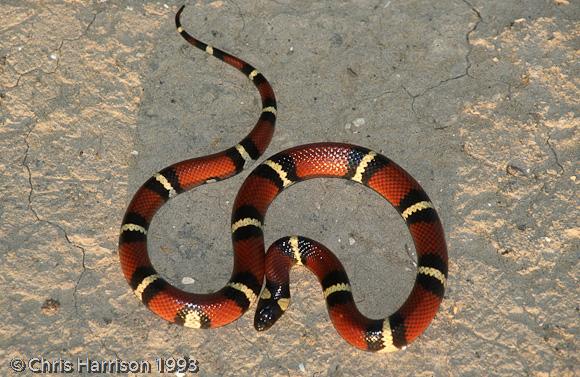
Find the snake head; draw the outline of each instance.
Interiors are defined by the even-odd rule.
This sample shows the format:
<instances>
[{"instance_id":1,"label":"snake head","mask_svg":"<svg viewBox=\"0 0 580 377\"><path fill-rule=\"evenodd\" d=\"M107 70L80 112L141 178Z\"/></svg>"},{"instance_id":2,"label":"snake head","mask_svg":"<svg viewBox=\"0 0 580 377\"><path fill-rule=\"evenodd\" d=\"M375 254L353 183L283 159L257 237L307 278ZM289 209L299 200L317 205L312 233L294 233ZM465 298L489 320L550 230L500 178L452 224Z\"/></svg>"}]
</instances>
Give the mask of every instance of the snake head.
<instances>
[{"instance_id":1,"label":"snake head","mask_svg":"<svg viewBox=\"0 0 580 377\"><path fill-rule=\"evenodd\" d=\"M254 326L257 331L263 331L269 329L284 313L289 303L289 298L278 298L280 299L268 298L269 299L260 298L257 307L254 319Z\"/></svg>"}]
</instances>

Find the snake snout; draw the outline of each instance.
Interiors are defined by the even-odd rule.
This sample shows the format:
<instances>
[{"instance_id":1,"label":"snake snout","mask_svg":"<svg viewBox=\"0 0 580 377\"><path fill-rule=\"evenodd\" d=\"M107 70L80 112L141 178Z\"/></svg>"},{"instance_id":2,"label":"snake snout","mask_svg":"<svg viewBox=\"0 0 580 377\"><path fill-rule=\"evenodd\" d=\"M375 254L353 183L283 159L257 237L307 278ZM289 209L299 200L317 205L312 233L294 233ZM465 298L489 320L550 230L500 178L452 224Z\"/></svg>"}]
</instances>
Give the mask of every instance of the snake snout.
<instances>
[{"instance_id":1,"label":"snake snout","mask_svg":"<svg viewBox=\"0 0 580 377\"><path fill-rule=\"evenodd\" d=\"M261 299L258 304L254 319L254 326L257 331L264 331L270 328L281 316L283 312L278 304L273 300L265 300Z\"/></svg>"}]
</instances>

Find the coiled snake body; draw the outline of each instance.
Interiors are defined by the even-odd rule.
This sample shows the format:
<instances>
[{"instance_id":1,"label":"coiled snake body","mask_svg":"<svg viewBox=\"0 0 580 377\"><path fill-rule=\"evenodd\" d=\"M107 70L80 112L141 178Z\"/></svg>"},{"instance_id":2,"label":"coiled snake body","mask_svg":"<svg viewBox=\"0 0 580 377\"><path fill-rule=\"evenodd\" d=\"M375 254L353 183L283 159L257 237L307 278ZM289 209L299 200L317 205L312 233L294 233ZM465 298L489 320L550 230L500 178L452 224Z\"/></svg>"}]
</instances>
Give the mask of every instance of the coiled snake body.
<instances>
[{"instance_id":1,"label":"coiled snake body","mask_svg":"<svg viewBox=\"0 0 580 377\"><path fill-rule=\"evenodd\" d=\"M424 331L434 317L442 300L447 276L447 250L442 226L432 203L417 182L399 166L384 156L362 147L340 143L321 143L298 146L274 155L255 168L242 185L234 202L231 225L234 254L234 266L231 278L222 290L209 294L197 294L178 289L162 278L153 267L147 252L147 232L154 214L169 198L203 184L223 180L240 172L264 152L272 138L276 116L276 102L273 90L263 75L246 62L196 39L183 30L180 23L181 7L175 17L177 30L188 42L241 71L255 84L261 96L262 112L252 131L239 144L220 153L179 162L160 171L143 184L134 195L123 218L119 243L119 253L122 270L133 291L152 312L169 321L192 328L211 328L226 325L236 320L259 298L255 321L256 329L263 330L271 326L289 305L288 270L295 264L303 264L316 274L322 286L330 317L339 334L351 344L363 350L378 351L393 351L404 347ZM413 238L418 257L417 277L412 291L402 307L385 319L375 320L364 317L357 309L352 296L348 278L340 262L329 250L315 241L299 236L286 237L274 242L266 256L262 229L267 209L276 196L284 189L298 182L317 177L332 177L348 179L370 187L393 205L405 221Z\"/></svg>"}]
</instances>

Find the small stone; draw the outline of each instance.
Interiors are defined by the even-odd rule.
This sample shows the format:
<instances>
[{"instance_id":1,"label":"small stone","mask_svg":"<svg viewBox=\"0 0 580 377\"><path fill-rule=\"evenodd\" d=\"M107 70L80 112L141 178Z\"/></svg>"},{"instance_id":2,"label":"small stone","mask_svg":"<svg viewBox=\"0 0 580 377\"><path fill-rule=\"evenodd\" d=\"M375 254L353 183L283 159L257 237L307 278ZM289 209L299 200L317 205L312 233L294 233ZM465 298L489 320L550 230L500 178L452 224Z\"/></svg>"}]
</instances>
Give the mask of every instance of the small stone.
<instances>
[{"instance_id":1,"label":"small stone","mask_svg":"<svg viewBox=\"0 0 580 377\"><path fill-rule=\"evenodd\" d=\"M528 174L528 170L530 169L527 169L521 164L517 162L509 162L506 167L506 172L511 175L514 176L527 176Z\"/></svg>"},{"instance_id":2,"label":"small stone","mask_svg":"<svg viewBox=\"0 0 580 377\"><path fill-rule=\"evenodd\" d=\"M45 300L41 307L42 312L46 315L54 315L59 309L61 305L59 301L51 298Z\"/></svg>"},{"instance_id":3,"label":"small stone","mask_svg":"<svg viewBox=\"0 0 580 377\"><path fill-rule=\"evenodd\" d=\"M194 279L190 277L183 277L181 282L185 285L190 285L195 283L195 279Z\"/></svg>"},{"instance_id":4,"label":"small stone","mask_svg":"<svg viewBox=\"0 0 580 377\"><path fill-rule=\"evenodd\" d=\"M307 372L306 371L305 367L303 363L300 363L299 366L300 371L303 373Z\"/></svg>"},{"instance_id":5,"label":"small stone","mask_svg":"<svg viewBox=\"0 0 580 377\"><path fill-rule=\"evenodd\" d=\"M365 123L365 119L363 118L356 118L352 123L355 127L359 127L364 125Z\"/></svg>"},{"instance_id":6,"label":"small stone","mask_svg":"<svg viewBox=\"0 0 580 377\"><path fill-rule=\"evenodd\" d=\"M492 60L492 61L496 63L500 61L499 60L497 57L493 57Z\"/></svg>"},{"instance_id":7,"label":"small stone","mask_svg":"<svg viewBox=\"0 0 580 377\"><path fill-rule=\"evenodd\" d=\"M212 8L217 9L223 7L224 3L223 1L217 0L219 1L214 1L209 4Z\"/></svg>"},{"instance_id":8,"label":"small stone","mask_svg":"<svg viewBox=\"0 0 580 377\"><path fill-rule=\"evenodd\" d=\"M135 156L139 154L139 152L135 150L134 150L130 152L130 154Z\"/></svg>"},{"instance_id":9,"label":"small stone","mask_svg":"<svg viewBox=\"0 0 580 377\"><path fill-rule=\"evenodd\" d=\"M521 76L521 81L524 86L525 86L529 85L530 81L530 76L527 74L525 74Z\"/></svg>"},{"instance_id":10,"label":"small stone","mask_svg":"<svg viewBox=\"0 0 580 377\"><path fill-rule=\"evenodd\" d=\"M349 245L351 245L351 246L355 244L355 242L356 242L354 238L350 237L349 238Z\"/></svg>"}]
</instances>

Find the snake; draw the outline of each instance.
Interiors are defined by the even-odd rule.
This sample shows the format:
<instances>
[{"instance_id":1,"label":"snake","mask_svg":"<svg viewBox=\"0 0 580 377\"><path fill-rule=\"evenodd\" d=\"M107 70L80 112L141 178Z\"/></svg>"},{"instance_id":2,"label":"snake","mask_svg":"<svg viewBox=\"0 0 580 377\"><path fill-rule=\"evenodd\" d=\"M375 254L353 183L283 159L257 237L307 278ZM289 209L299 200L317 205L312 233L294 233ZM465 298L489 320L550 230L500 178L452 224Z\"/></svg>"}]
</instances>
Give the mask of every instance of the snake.
<instances>
[{"instance_id":1,"label":"snake","mask_svg":"<svg viewBox=\"0 0 580 377\"><path fill-rule=\"evenodd\" d=\"M350 344L362 350L391 352L402 349L423 333L436 315L443 298L448 275L447 250L443 227L433 204L418 182L400 166L383 155L366 148L345 143L327 142L301 145L284 150L266 159L249 174L242 184L233 203L230 229L233 246L233 272L227 284L217 292L203 294L185 291L172 285L155 270L148 253L147 236L152 219L159 208L172 198L195 187L232 177L251 165L264 153L272 138L275 126L277 109L274 91L264 76L248 63L228 53L196 39L183 29L180 19L184 6L174 15L177 32L189 43L244 73L260 93L262 109L257 122L249 134L238 144L221 152L177 162L157 172L137 189L129 203L121 224L118 249L121 269L134 294L155 314L170 322L192 328L216 328L232 323L258 302L253 325L259 332L270 328L288 308L290 302L289 269L296 265L303 265L316 275L321 284L330 319L338 333ZM369 319L359 312L353 299L351 286L344 268L336 256L322 244L302 236L288 236L274 242L266 251L264 241L264 221L268 207L281 192L296 183L313 178L341 178L367 186L384 198L397 210L409 229L417 255L417 269L414 285L407 299L397 311L383 319Z\"/></svg>"}]
</instances>

